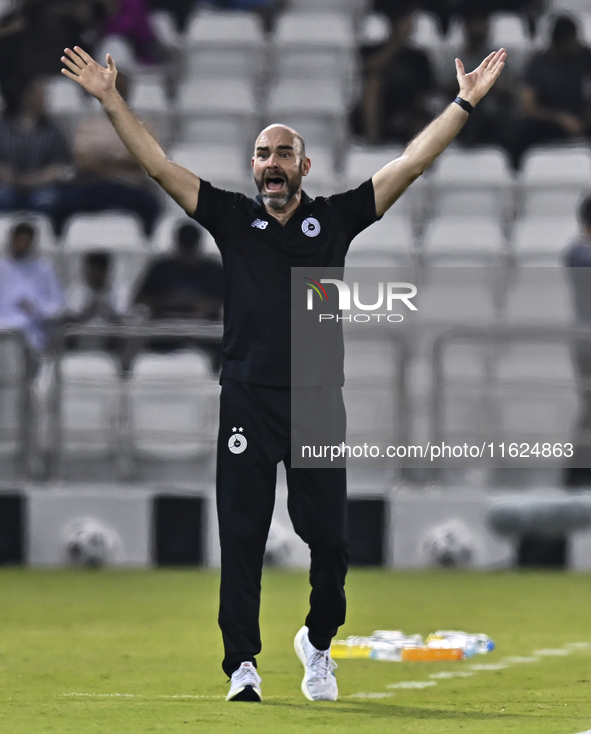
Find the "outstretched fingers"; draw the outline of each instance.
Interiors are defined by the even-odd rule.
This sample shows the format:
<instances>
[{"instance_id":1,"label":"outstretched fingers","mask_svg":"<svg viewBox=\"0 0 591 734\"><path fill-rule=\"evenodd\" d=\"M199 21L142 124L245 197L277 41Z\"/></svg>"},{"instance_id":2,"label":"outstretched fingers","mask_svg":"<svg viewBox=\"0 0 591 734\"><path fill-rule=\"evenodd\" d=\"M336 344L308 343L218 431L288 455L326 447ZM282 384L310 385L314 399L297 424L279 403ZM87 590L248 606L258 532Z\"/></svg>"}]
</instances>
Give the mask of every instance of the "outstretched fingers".
<instances>
[{"instance_id":1,"label":"outstretched fingers","mask_svg":"<svg viewBox=\"0 0 591 734\"><path fill-rule=\"evenodd\" d=\"M62 56L61 61L70 71L76 74L81 70L81 67L69 58L66 56Z\"/></svg>"}]
</instances>

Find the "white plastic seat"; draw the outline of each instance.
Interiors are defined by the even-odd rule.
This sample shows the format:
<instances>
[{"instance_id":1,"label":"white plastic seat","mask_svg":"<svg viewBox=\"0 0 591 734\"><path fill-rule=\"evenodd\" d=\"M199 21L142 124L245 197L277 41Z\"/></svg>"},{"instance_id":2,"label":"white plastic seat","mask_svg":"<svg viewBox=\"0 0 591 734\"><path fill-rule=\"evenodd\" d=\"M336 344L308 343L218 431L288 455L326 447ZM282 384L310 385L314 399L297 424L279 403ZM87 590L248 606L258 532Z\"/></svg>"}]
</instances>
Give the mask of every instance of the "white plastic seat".
<instances>
[{"instance_id":1,"label":"white plastic seat","mask_svg":"<svg viewBox=\"0 0 591 734\"><path fill-rule=\"evenodd\" d=\"M171 101L167 98L164 87L158 78L141 78L131 86L129 98L129 105L138 116L154 132L158 139L165 145L169 143L172 137L174 120L174 113L171 107Z\"/></svg>"},{"instance_id":2,"label":"white plastic seat","mask_svg":"<svg viewBox=\"0 0 591 734\"><path fill-rule=\"evenodd\" d=\"M232 11L230 12L198 12L189 23L184 38L184 55L186 60L184 74L187 79L207 78L226 79L243 79L255 82L261 73L265 50L265 41L260 18L253 13Z\"/></svg>"},{"instance_id":3,"label":"white plastic seat","mask_svg":"<svg viewBox=\"0 0 591 734\"><path fill-rule=\"evenodd\" d=\"M89 97L83 93L79 86L63 76L50 77L46 83L45 96L48 116L68 133L73 133L78 122L89 113Z\"/></svg>"},{"instance_id":4,"label":"white plastic seat","mask_svg":"<svg viewBox=\"0 0 591 734\"><path fill-rule=\"evenodd\" d=\"M574 216L557 217L547 216L534 216L518 221L515 225L512 237L512 251L518 263L524 265L547 265L562 266L564 248L577 232L577 223Z\"/></svg>"},{"instance_id":5,"label":"white plastic seat","mask_svg":"<svg viewBox=\"0 0 591 734\"><path fill-rule=\"evenodd\" d=\"M425 261L432 264L436 261L446 261L450 264L478 264L501 265L505 254L505 240L502 229L497 219L482 217L443 216L432 221L426 227L422 243L421 254Z\"/></svg>"},{"instance_id":6,"label":"white plastic seat","mask_svg":"<svg viewBox=\"0 0 591 734\"><path fill-rule=\"evenodd\" d=\"M471 151L454 149L444 152L437 162L428 178L428 186L433 202L433 210L440 215L480 215L496 217L500 220L508 219L513 205L513 179L510 172L506 155L500 149L493 148Z\"/></svg>"},{"instance_id":7,"label":"white plastic seat","mask_svg":"<svg viewBox=\"0 0 591 734\"><path fill-rule=\"evenodd\" d=\"M289 80L275 86L270 92L267 105L267 118L269 123L279 121L295 128L302 136L308 145L322 146L332 151L335 161L342 153L346 132L345 123L347 106L344 94L339 82L323 80L309 84L302 80Z\"/></svg>"},{"instance_id":8,"label":"white plastic seat","mask_svg":"<svg viewBox=\"0 0 591 734\"><path fill-rule=\"evenodd\" d=\"M413 301L418 309L416 316L419 323L430 325L460 326L471 325L486 327L496 322L498 316L497 295L499 269L490 267L428 267L423 271L424 279L417 284L418 290L417 295Z\"/></svg>"},{"instance_id":9,"label":"white plastic seat","mask_svg":"<svg viewBox=\"0 0 591 734\"><path fill-rule=\"evenodd\" d=\"M119 286L127 286L134 281L144 264L149 253L145 237L142 233L137 218L130 214L82 214L73 216L65 233L59 256L60 269L66 282L70 284L80 277L82 257L90 251L99 250L110 252L114 259L114 268L113 279Z\"/></svg>"},{"instance_id":10,"label":"white plastic seat","mask_svg":"<svg viewBox=\"0 0 591 734\"><path fill-rule=\"evenodd\" d=\"M204 354L192 351L162 355L142 354L135 359L129 384L130 408L131 415L130 436L132 450L135 456L158 460L172 459L182 460L199 458L209 453L214 445L217 416L218 380L212 375L210 362Z\"/></svg>"},{"instance_id":11,"label":"white plastic seat","mask_svg":"<svg viewBox=\"0 0 591 734\"><path fill-rule=\"evenodd\" d=\"M247 155L245 149L241 146L229 142L225 145L181 144L174 147L170 153L172 160L188 169L199 177L211 182L214 186L230 190L246 191L254 188L250 166L250 159ZM255 191L251 191L252 196Z\"/></svg>"},{"instance_id":12,"label":"white plastic seat","mask_svg":"<svg viewBox=\"0 0 591 734\"><path fill-rule=\"evenodd\" d=\"M513 280L507 293L504 320L508 325L524 325L533 324L553 326L572 324L573 317L572 302L572 296L565 268L555 267L518 267L513 274Z\"/></svg>"},{"instance_id":13,"label":"white plastic seat","mask_svg":"<svg viewBox=\"0 0 591 734\"><path fill-rule=\"evenodd\" d=\"M499 410L503 432L511 440L546 441L551 443L568 440L578 409L576 384L569 344L557 342L526 343L510 344L500 357L497 368L497 377L499 384Z\"/></svg>"},{"instance_id":14,"label":"white plastic seat","mask_svg":"<svg viewBox=\"0 0 591 734\"><path fill-rule=\"evenodd\" d=\"M414 241L411 223L408 218L389 210L381 220L373 224L362 232L352 241L347 258L347 265L384 265L388 264L392 266L411 263L414 252Z\"/></svg>"},{"instance_id":15,"label":"white plastic seat","mask_svg":"<svg viewBox=\"0 0 591 734\"><path fill-rule=\"evenodd\" d=\"M25 426L22 399L24 383L26 376L26 362L22 344L13 337L8 335L3 336L0 328L0 457L13 456L20 450L24 448L23 443Z\"/></svg>"},{"instance_id":16,"label":"white plastic seat","mask_svg":"<svg viewBox=\"0 0 591 734\"><path fill-rule=\"evenodd\" d=\"M57 414L52 422L52 432L58 424L60 441L58 449L62 459L102 456L113 459L119 452L121 437L122 384L113 358L103 353L66 354L61 360L61 398Z\"/></svg>"},{"instance_id":17,"label":"white plastic seat","mask_svg":"<svg viewBox=\"0 0 591 734\"><path fill-rule=\"evenodd\" d=\"M177 111L177 140L185 142L193 142L224 145L229 141L235 141L245 146L252 143L258 127L259 113L251 86L240 80L224 79L215 80L209 79L197 79L188 81L179 88Z\"/></svg>"},{"instance_id":18,"label":"white plastic seat","mask_svg":"<svg viewBox=\"0 0 591 734\"><path fill-rule=\"evenodd\" d=\"M275 47L299 47L303 52L309 48L317 48L343 50L349 50L355 47L355 38L351 18L347 13L327 12L320 12L286 12L279 18L273 39Z\"/></svg>"},{"instance_id":19,"label":"white plastic seat","mask_svg":"<svg viewBox=\"0 0 591 734\"><path fill-rule=\"evenodd\" d=\"M576 148L535 149L525 156L520 181L522 203L521 207L524 215L570 215L575 211L581 197L588 189L591 178L591 152L587 146Z\"/></svg>"}]
</instances>

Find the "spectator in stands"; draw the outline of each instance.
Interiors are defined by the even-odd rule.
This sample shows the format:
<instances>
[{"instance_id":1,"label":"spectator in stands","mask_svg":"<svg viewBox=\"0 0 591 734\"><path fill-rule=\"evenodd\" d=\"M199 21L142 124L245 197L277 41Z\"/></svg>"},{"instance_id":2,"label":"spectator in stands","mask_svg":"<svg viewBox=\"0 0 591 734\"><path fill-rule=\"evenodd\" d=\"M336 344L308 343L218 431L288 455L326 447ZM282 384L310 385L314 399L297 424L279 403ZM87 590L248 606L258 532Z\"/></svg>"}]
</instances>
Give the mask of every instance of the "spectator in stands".
<instances>
[{"instance_id":1,"label":"spectator in stands","mask_svg":"<svg viewBox=\"0 0 591 734\"><path fill-rule=\"evenodd\" d=\"M134 302L148 307L151 319L174 318L205 319L219 319L221 310L223 297L222 266L204 257L201 251L201 232L193 223L184 223L176 229L174 254L157 259L148 269L136 292Z\"/></svg>"},{"instance_id":2,"label":"spectator in stands","mask_svg":"<svg viewBox=\"0 0 591 734\"><path fill-rule=\"evenodd\" d=\"M416 135L428 122L432 116L428 109L428 94L434 88L430 61L424 52L411 46L408 37L412 27L413 17L412 13L392 21L392 36L381 46L361 50L364 63L364 86L360 107L353 113L353 126L356 132L362 135L371 143L391 141L406 143Z\"/></svg>"},{"instance_id":3,"label":"spectator in stands","mask_svg":"<svg viewBox=\"0 0 591 734\"><path fill-rule=\"evenodd\" d=\"M486 144L502 144L507 136L504 132L508 121L513 113L513 102L511 87L510 69L506 68L504 76L500 78L489 94L476 107L458 137L458 141L467 145ZM459 53L455 50L450 50L449 58L443 58L438 67L438 86L445 95L446 104L456 93L457 84L454 72L455 65L454 60L456 55L460 56L466 68L471 70L479 65L482 59L494 50L489 43L489 13L484 3L469 3L462 14L465 42Z\"/></svg>"},{"instance_id":4,"label":"spectator in stands","mask_svg":"<svg viewBox=\"0 0 591 734\"><path fill-rule=\"evenodd\" d=\"M23 86L32 79L40 76L59 73L60 65L56 61L65 47L72 47L82 42L93 43L101 16L105 13L108 0L21 0L13 3L10 11L0 18L0 88L6 104L13 104L18 97Z\"/></svg>"},{"instance_id":5,"label":"spectator in stands","mask_svg":"<svg viewBox=\"0 0 591 734\"><path fill-rule=\"evenodd\" d=\"M530 145L588 137L591 130L591 118L589 102L588 85L591 78L591 50L579 41L576 23L569 16L558 16L554 23L551 35L551 43L548 49L535 55L526 70L520 101L522 118L516 121L508 141L508 147L515 169L519 168L523 154Z\"/></svg>"},{"instance_id":6,"label":"spectator in stands","mask_svg":"<svg viewBox=\"0 0 591 734\"><path fill-rule=\"evenodd\" d=\"M0 261L0 327L14 329L22 331L35 352L41 353L47 345L51 324L63 311L63 293L51 263L35 252L36 230L32 225L26 222L20 222L12 229L8 238L7 257Z\"/></svg>"},{"instance_id":7,"label":"spectator in stands","mask_svg":"<svg viewBox=\"0 0 591 734\"><path fill-rule=\"evenodd\" d=\"M194 11L198 0L148 0L149 9L167 11L174 18L177 31L182 34L185 31L189 17Z\"/></svg>"},{"instance_id":8,"label":"spectator in stands","mask_svg":"<svg viewBox=\"0 0 591 734\"><path fill-rule=\"evenodd\" d=\"M569 244L565 252L564 261L567 266L572 289L576 325L589 330L590 339L577 340L574 345L573 356L576 375L581 380L591 380L591 194L585 198L580 207L579 215L581 226L580 234ZM580 411L573 439L574 455L564 474L564 485L574 488L591 484L591 387L587 385L580 388Z\"/></svg>"},{"instance_id":9,"label":"spectator in stands","mask_svg":"<svg viewBox=\"0 0 591 734\"><path fill-rule=\"evenodd\" d=\"M87 324L104 324L119 323L127 308L127 300L122 289L117 288L111 279L112 263L112 258L110 253L102 251L91 251L86 253L83 259L83 267L82 280L72 285L68 290L66 296L66 321Z\"/></svg>"},{"instance_id":10,"label":"spectator in stands","mask_svg":"<svg viewBox=\"0 0 591 734\"><path fill-rule=\"evenodd\" d=\"M14 109L9 107L0 122L0 211L28 210L42 212L55 219L61 206L63 191L62 183L70 171L71 155L69 145L61 132L45 114L45 84L43 79L35 79L27 85Z\"/></svg>"},{"instance_id":11,"label":"spectator in stands","mask_svg":"<svg viewBox=\"0 0 591 734\"><path fill-rule=\"evenodd\" d=\"M142 64L151 65L165 62L169 56L169 52L156 35L150 21L147 0L110 0L108 12L103 24L102 33L105 38L114 36L121 37L131 45L136 59Z\"/></svg>"},{"instance_id":12,"label":"spectator in stands","mask_svg":"<svg viewBox=\"0 0 591 734\"><path fill-rule=\"evenodd\" d=\"M118 209L133 212L141 218L146 236L151 236L161 210L160 200L146 174L121 142L107 118L102 115L81 120L75 132L73 146L74 163L77 173L64 192L58 227L60 231L66 218L77 212L95 212L113 209ZM117 88L123 99L127 98L127 77L120 71L117 78Z\"/></svg>"},{"instance_id":13,"label":"spectator in stands","mask_svg":"<svg viewBox=\"0 0 591 734\"><path fill-rule=\"evenodd\" d=\"M112 257L110 253L96 250L88 252L84 256L82 266L82 279L71 286L66 293L66 311L64 319L65 323L76 323L84 325L107 325L120 323L127 309L127 296L123 289L116 287L111 276L112 270ZM115 338L91 335L81 337L74 337L67 340L67 348L90 349L103 349L114 352L120 351L121 343Z\"/></svg>"}]
</instances>

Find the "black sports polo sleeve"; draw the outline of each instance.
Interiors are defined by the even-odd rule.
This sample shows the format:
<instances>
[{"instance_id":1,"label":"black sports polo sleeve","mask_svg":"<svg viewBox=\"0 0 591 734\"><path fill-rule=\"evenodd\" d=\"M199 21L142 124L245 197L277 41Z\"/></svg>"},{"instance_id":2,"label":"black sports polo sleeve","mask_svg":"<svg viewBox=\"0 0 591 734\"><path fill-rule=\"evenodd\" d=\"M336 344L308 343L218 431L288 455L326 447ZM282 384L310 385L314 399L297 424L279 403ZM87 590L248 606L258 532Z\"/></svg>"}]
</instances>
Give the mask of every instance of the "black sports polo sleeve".
<instances>
[{"instance_id":1,"label":"black sports polo sleeve","mask_svg":"<svg viewBox=\"0 0 591 734\"><path fill-rule=\"evenodd\" d=\"M232 211L234 211L242 195L216 188L207 181L201 179L200 184L197 208L191 217L211 233L219 247L223 249L225 239L223 235L224 230Z\"/></svg>"},{"instance_id":2,"label":"black sports polo sleeve","mask_svg":"<svg viewBox=\"0 0 591 734\"><path fill-rule=\"evenodd\" d=\"M376 213L375 194L372 180L368 179L357 188L340 194L335 194L326 200L334 210L340 220L342 229L346 234L348 242L352 240L361 232L379 219Z\"/></svg>"}]
</instances>

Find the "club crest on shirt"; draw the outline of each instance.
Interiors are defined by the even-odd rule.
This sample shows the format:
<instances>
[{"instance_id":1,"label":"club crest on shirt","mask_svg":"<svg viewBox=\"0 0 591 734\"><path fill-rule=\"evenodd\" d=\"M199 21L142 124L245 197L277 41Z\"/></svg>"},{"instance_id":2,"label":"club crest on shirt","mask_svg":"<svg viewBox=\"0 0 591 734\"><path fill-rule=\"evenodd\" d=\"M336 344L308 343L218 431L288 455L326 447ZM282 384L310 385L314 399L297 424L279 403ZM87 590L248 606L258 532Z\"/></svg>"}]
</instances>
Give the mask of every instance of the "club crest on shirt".
<instances>
[{"instance_id":1,"label":"club crest on shirt","mask_svg":"<svg viewBox=\"0 0 591 734\"><path fill-rule=\"evenodd\" d=\"M309 237L316 237L320 233L321 227L319 222L316 218L312 217L307 217L302 223L301 229L304 234Z\"/></svg>"},{"instance_id":2,"label":"club crest on shirt","mask_svg":"<svg viewBox=\"0 0 591 734\"><path fill-rule=\"evenodd\" d=\"M239 454L245 451L247 447L247 440L243 433L243 428L241 427L238 428L234 427L232 429L233 433L230 438L228 442L228 447L230 451L234 454Z\"/></svg>"}]
</instances>

